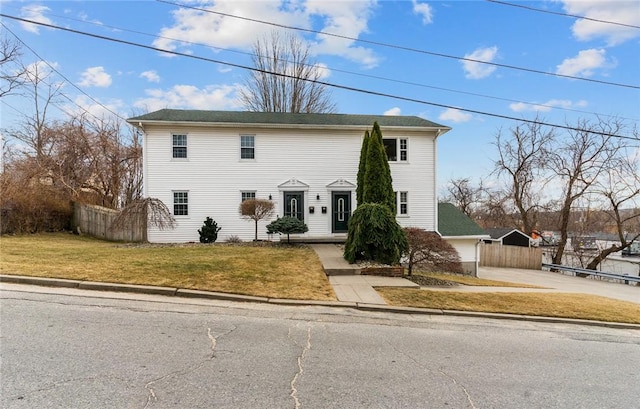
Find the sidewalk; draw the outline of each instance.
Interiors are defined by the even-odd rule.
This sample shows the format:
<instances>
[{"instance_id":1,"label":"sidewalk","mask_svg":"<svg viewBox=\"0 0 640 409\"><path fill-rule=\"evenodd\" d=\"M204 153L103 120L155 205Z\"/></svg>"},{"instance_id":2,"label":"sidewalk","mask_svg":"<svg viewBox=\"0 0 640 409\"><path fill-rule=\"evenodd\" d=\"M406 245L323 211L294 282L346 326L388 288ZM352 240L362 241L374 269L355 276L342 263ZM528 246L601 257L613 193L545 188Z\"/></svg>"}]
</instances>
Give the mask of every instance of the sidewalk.
<instances>
[{"instance_id":1,"label":"sidewalk","mask_svg":"<svg viewBox=\"0 0 640 409\"><path fill-rule=\"evenodd\" d=\"M373 287L391 287L420 288L418 285L404 278L361 275L358 267L348 263L344 258L342 252L338 246L334 244L313 244L309 246L315 251L323 265L325 271L339 301L360 303L385 305L386 303L382 297L377 293Z\"/></svg>"}]
</instances>

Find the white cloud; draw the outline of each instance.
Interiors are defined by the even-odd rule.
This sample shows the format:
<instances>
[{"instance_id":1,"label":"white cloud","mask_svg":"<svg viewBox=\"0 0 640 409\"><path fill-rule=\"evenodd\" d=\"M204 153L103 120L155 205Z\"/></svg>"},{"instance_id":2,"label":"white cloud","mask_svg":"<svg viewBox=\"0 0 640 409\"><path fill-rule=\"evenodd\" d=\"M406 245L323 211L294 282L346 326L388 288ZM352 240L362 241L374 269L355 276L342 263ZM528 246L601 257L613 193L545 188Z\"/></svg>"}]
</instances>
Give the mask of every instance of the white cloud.
<instances>
[{"instance_id":1,"label":"white cloud","mask_svg":"<svg viewBox=\"0 0 640 409\"><path fill-rule=\"evenodd\" d=\"M587 77L593 75L593 69L608 67L613 65L613 63L607 63L605 55L607 50L601 49L589 49L580 51L576 57L565 59L557 68L556 72L557 74L574 76L579 75Z\"/></svg>"},{"instance_id":2,"label":"white cloud","mask_svg":"<svg viewBox=\"0 0 640 409\"><path fill-rule=\"evenodd\" d=\"M418 15L422 16L422 23L425 25L433 23L433 10L431 6L426 3L418 3L417 0L412 0L413 6L413 12Z\"/></svg>"},{"instance_id":3,"label":"white cloud","mask_svg":"<svg viewBox=\"0 0 640 409\"><path fill-rule=\"evenodd\" d=\"M139 99L134 104L135 107L153 111L165 108L184 109L193 109L214 110L235 109L240 107L237 94L241 86L237 84L232 85L211 85L207 86L203 89L190 85L176 85L167 90L157 89L149 89L145 91L148 97Z\"/></svg>"},{"instance_id":4,"label":"white cloud","mask_svg":"<svg viewBox=\"0 0 640 409\"><path fill-rule=\"evenodd\" d=\"M397 116L401 115L401 109L398 107L394 107L384 112L383 115L388 116Z\"/></svg>"},{"instance_id":5,"label":"white cloud","mask_svg":"<svg viewBox=\"0 0 640 409\"><path fill-rule=\"evenodd\" d=\"M322 25L317 30L355 38L366 31L369 17L377 1L373 0L328 1L322 0L290 1L272 0L245 2L225 0L214 1L208 0L200 8L221 13L269 22L282 25L311 29L313 21ZM262 38L273 30L272 26L256 23L249 21L192 9L178 9L172 13L174 21L172 26L163 28L159 34L160 38L154 41L153 46L171 51L179 50L185 52L194 47L193 43L201 44L212 47L250 49L257 38ZM315 54L337 55L350 60L358 62L367 67L374 67L380 61L371 49L355 46L353 40L318 34L312 47Z\"/></svg>"},{"instance_id":6,"label":"white cloud","mask_svg":"<svg viewBox=\"0 0 640 409\"><path fill-rule=\"evenodd\" d=\"M616 22L634 26L640 26L640 8L636 1L595 1L573 0L564 0L564 9L570 14L584 16L592 19ZM636 28L598 22L590 20L579 19L572 25L572 31L575 38L581 41L586 41L601 38L605 39L608 45L613 46L634 38L640 37L640 31Z\"/></svg>"},{"instance_id":7,"label":"white cloud","mask_svg":"<svg viewBox=\"0 0 640 409\"><path fill-rule=\"evenodd\" d=\"M319 30L321 31L351 38L358 38L362 33L367 32L368 21L376 4L376 0L348 0L342 1L306 0L306 6L307 18L316 17L322 17L324 26ZM354 45L355 41L349 39L323 35L316 35L317 44L313 48L317 54L336 55L358 63L367 68L372 68L378 65L379 59L371 49Z\"/></svg>"},{"instance_id":8,"label":"white cloud","mask_svg":"<svg viewBox=\"0 0 640 409\"><path fill-rule=\"evenodd\" d=\"M510 104L509 107L512 111L517 112L525 112L529 111L538 112L549 112L555 107L567 109L580 108L587 106L587 102L583 100L576 101L552 99L546 102L539 104L531 104L522 102L514 103Z\"/></svg>"},{"instance_id":9,"label":"white cloud","mask_svg":"<svg viewBox=\"0 0 640 409\"><path fill-rule=\"evenodd\" d=\"M160 82L160 77L155 70L151 70L143 72L140 75L141 78L145 78L147 81L152 82L156 82L156 83Z\"/></svg>"},{"instance_id":10,"label":"white cloud","mask_svg":"<svg viewBox=\"0 0 640 409\"><path fill-rule=\"evenodd\" d=\"M29 5L21 8L21 14L23 18L47 24L53 24L52 20L45 16L44 13L51 10L47 7L42 5ZM34 33L38 34L40 26L33 24L24 22L20 22L21 27L25 30Z\"/></svg>"},{"instance_id":11,"label":"white cloud","mask_svg":"<svg viewBox=\"0 0 640 409\"><path fill-rule=\"evenodd\" d=\"M109 118L113 117L113 113L116 113L124 117L128 116L123 111L127 110L124 102L118 99L110 100L109 102L99 101L97 102L84 95L81 95L74 99L74 104L68 104L65 110L72 113L81 114L89 113L93 118L90 119L101 118Z\"/></svg>"},{"instance_id":12,"label":"white cloud","mask_svg":"<svg viewBox=\"0 0 640 409\"><path fill-rule=\"evenodd\" d=\"M79 83L80 86L86 86L107 87L111 85L112 79L110 75L106 72L102 66L95 67L91 67L84 71L81 75L81 79Z\"/></svg>"},{"instance_id":13,"label":"white cloud","mask_svg":"<svg viewBox=\"0 0 640 409\"><path fill-rule=\"evenodd\" d=\"M319 74L319 78L318 79L322 80L326 79L331 76L331 71L327 65L323 63L319 63L315 64L315 66L316 70L317 68Z\"/></svg>"},{"instance_id":14,"label":"white cloud","mask_svg":"<svg viewBox=\"0 0 640 409\"><path fill-rule=\"evenodd\" d=\"M174 24L161 30L159 35L166 38L160 38L154 41L153 45L160 48L170 50L185 49L193 46L180 41L196 43L214 47L250 49L256 38L260 38L272 30L270 26L240 19L192 9L181 8L172 12ZM309 28L308 18L300 8L292 7L287 10L281 6L281 1L267 0L268 1L240 2L227 0L215 1L204 1L200 8L226 14L268 21L278 24Z\"/></svg>"},{"instance_id":15,"label":"white cloud","mask_svg":"<svg viewBox=\"0 0 640 409\"><path fill-rule=\"evenodd\" d=\"M439 120L457 122L455 123L466 122L472 119L472 115L464 112L458 109L453 108L449 108L443 112L438 116Z\"/></svg>"},{"instance_id":16,"label":"white cloud","mask_svg":"<svg viewBox=\"0 0 640 409\"><path fill-rule=\"evenodd\" d=\"M463 67L465 72L465 77L469 79L480 79L488 76L496 70L496 66L481 63L473 61L462 60ZM465 58L479 61L492 62L497 55L498 49L495 45L494 47L479 48L471 53L464 56Z\"/></svg>"}]
</instances>

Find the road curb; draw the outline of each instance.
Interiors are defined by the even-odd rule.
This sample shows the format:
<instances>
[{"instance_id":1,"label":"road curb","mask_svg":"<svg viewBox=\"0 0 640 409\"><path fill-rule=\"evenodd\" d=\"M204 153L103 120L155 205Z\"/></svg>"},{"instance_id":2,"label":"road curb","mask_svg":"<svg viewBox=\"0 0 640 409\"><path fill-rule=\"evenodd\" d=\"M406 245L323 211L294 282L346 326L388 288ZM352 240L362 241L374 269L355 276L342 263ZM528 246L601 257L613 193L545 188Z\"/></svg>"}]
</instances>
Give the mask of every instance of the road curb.
<instances>
[{"instance_id":1,"label":"road curb","mask_svg":"<svg viewBox=\"0 0 640 409\"><path fill-rule=\"evenodd\" d=\"M631 329L640 330L640 325L623 323L563 318L521 315L433 309L409 307L399 307L387 305L334 301L323 301L284 299L242 295L226 293L165 287L98 282L13 275L0 275L0 283L9 283L53 287L74 288L88 290L122 292L192 298L246 302L267 303L277 305L300 306L319 306L356 309L364 311L410 314L454 316L495 319L527 321L534 322L586 325L619 329Z\"/></svg>"}]
</instances>

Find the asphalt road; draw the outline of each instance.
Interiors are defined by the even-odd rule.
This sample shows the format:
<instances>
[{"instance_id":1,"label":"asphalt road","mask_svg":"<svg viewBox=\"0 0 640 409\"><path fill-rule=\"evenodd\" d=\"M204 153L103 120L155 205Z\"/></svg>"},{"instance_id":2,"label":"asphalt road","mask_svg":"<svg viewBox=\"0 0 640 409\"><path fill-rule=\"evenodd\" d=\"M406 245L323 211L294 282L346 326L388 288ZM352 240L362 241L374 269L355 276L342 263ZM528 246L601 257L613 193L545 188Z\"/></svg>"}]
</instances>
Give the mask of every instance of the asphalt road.
<instances>
[{"instance_id":1,"label":"asphalt road","mask_svg":"<svg viewBox=\"0 0 640 409\"><path fill-rule=\"evenodd\" d=\"M640 377L640 331L587 326L454 317L383 313L314 306L296 307L109 293L4 284L0 285L0 408L462 408L637 408L639 395L637 381Z\"/></svg>"}]
</instances>

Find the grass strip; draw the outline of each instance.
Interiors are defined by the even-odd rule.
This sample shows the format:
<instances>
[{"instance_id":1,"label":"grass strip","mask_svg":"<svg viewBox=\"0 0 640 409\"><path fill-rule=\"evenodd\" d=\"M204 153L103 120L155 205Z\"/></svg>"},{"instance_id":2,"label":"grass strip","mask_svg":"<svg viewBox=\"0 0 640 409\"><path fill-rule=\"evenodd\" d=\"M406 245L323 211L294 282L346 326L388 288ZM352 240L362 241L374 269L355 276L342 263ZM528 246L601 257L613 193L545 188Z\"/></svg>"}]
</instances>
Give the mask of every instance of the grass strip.
<instances>
[{"instance_id":1,"label":"grass strip","mask_svg":"<svg viewBox=\"0 0 640 409\"><path fill-rule=\"evenodd\" d=\"M389 305L450 310L471 311L494 313L501 313L566 318L640 324L640 305L633 303L603 297L584 294L560 293L475 293L447 291L446 292L412 289L386 288L376 288Z\"/></svg>"}]
</instances>

